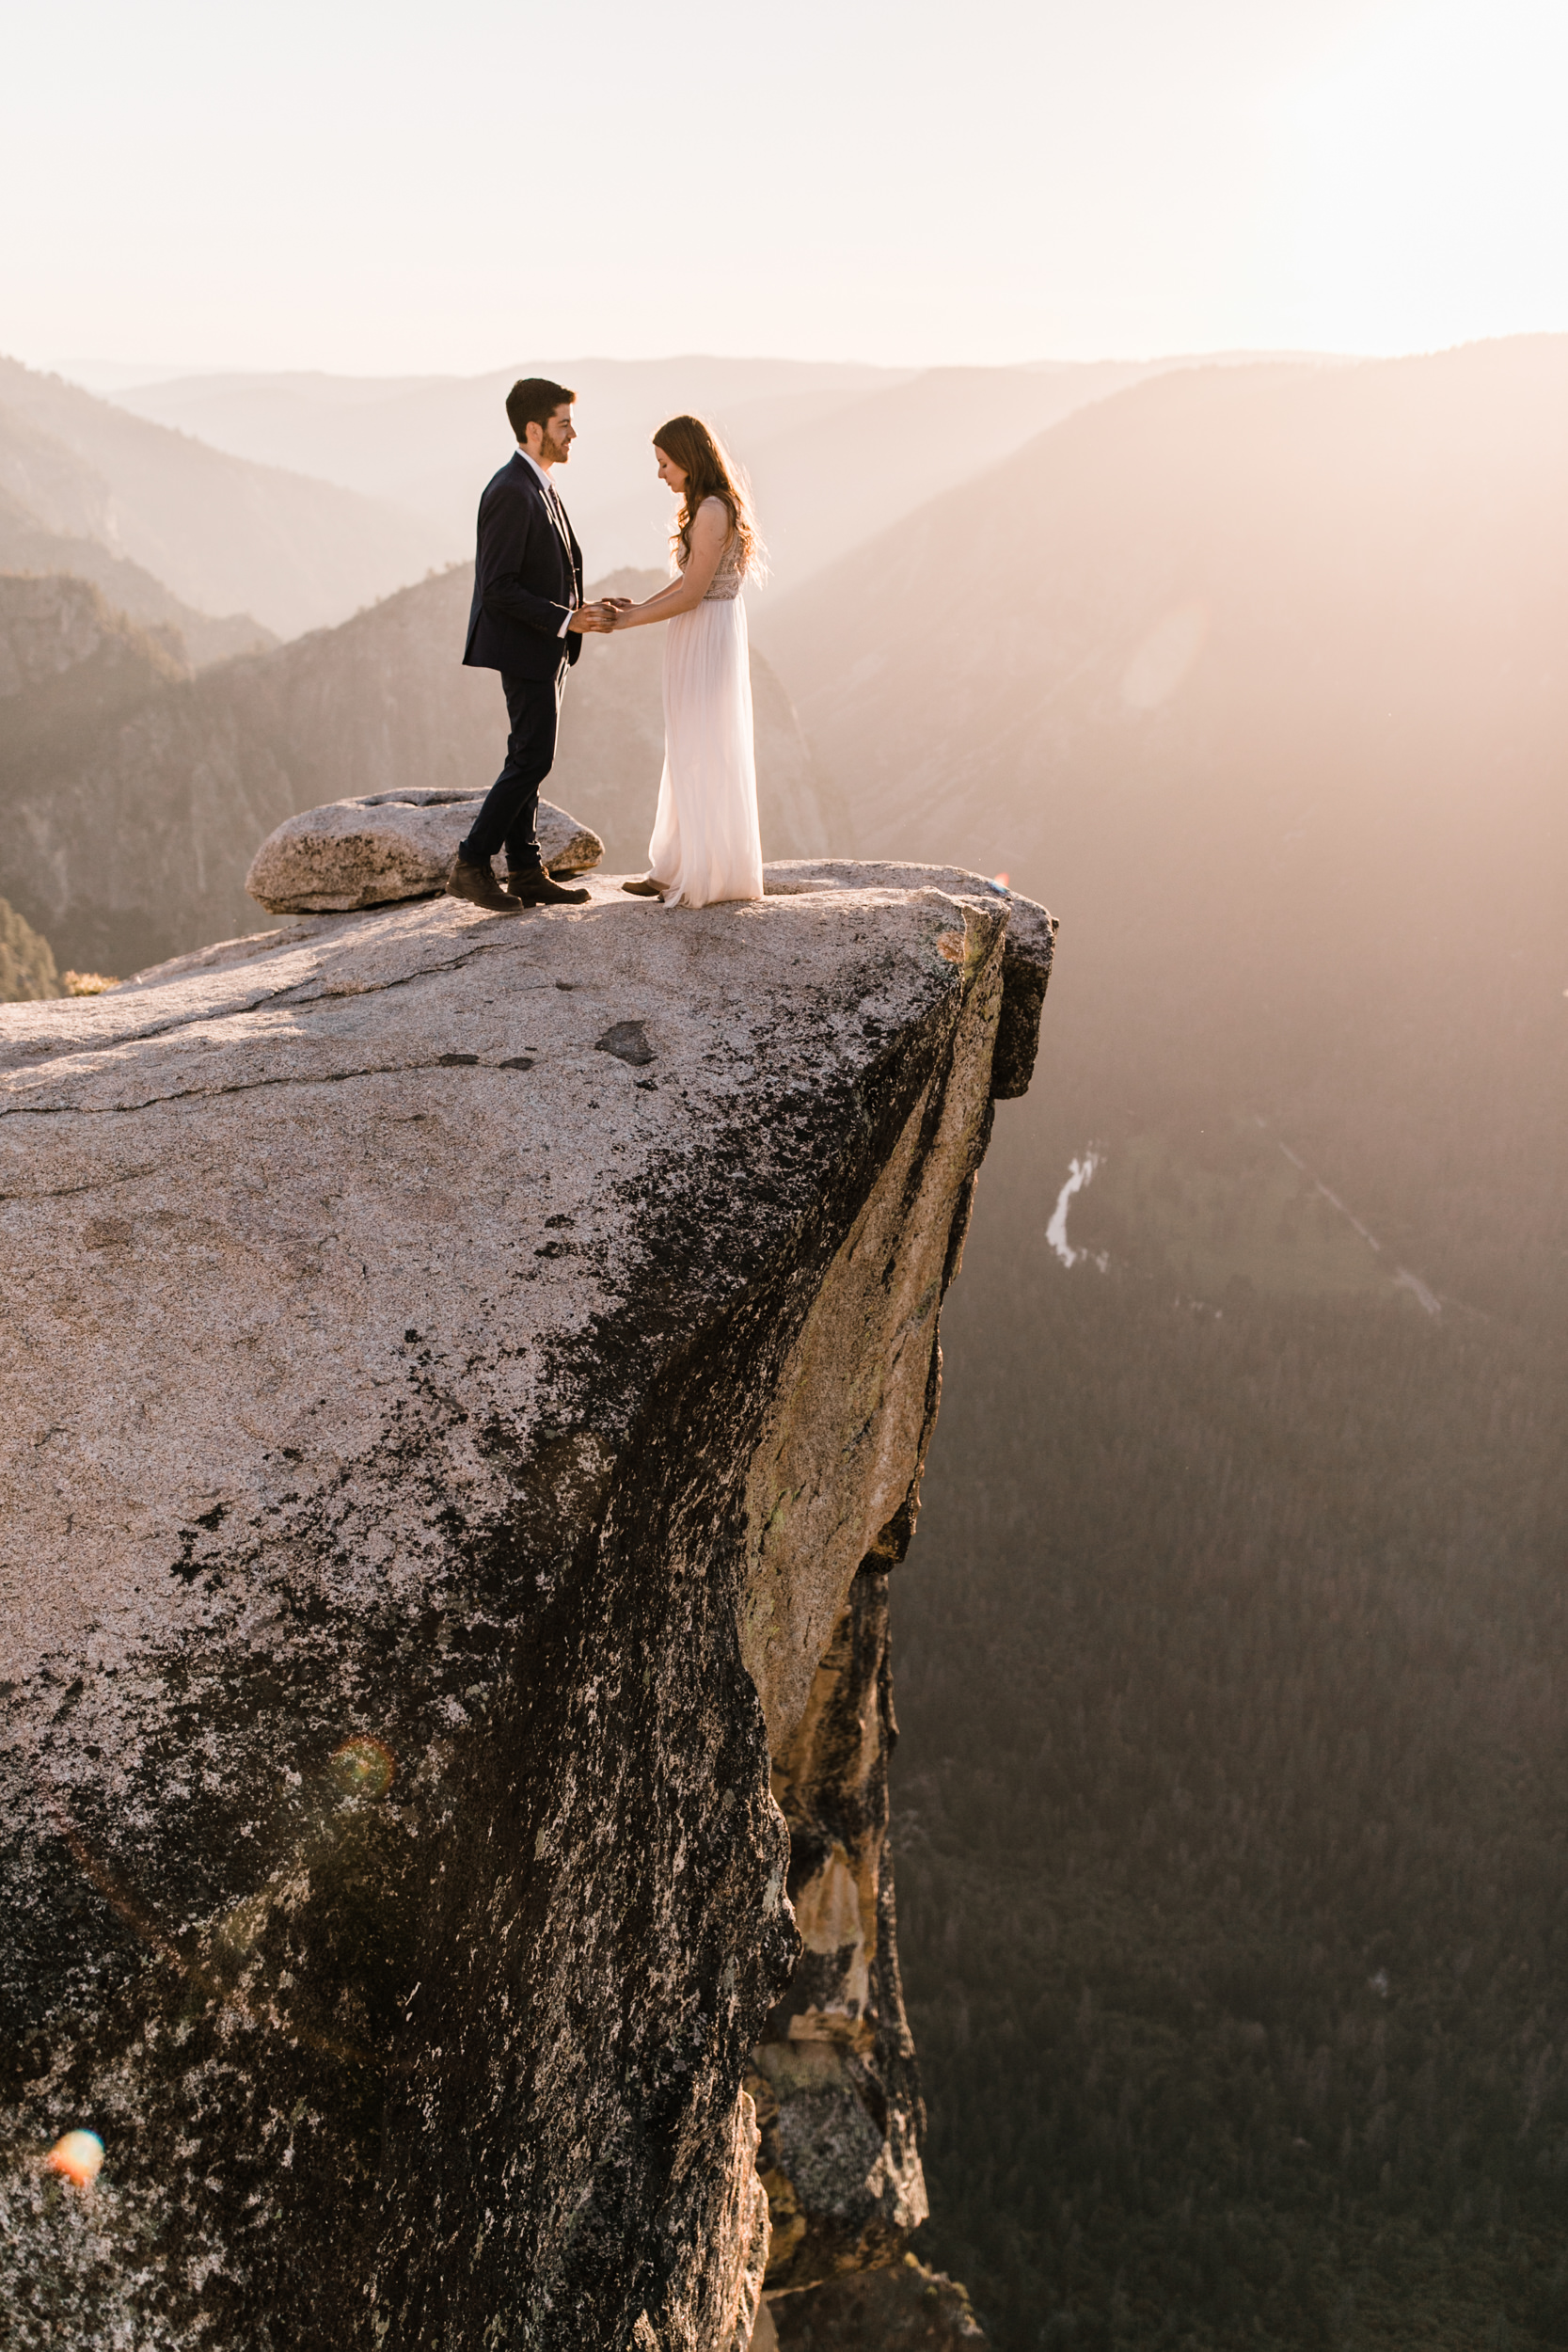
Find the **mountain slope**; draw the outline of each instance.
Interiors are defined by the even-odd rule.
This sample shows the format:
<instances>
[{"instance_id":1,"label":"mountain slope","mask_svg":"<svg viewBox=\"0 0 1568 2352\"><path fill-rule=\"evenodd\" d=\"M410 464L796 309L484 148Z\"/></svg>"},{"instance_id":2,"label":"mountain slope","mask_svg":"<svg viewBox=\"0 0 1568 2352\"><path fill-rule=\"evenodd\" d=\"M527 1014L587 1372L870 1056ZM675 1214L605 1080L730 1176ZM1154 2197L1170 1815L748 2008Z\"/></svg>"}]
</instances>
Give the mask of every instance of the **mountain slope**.
<instances>
[{"instance_id":1,"label":"mountain slope","mask_svg":"<svg viewBox=\"0 0 1568 2352\"><path fill-rule=\"evenodd\" d=\"M769 613L765 637L830 772L853 784L859 847L1006 870L1065 916L1056 1038L1081 1054L1085 1118L1106 1123L1198 1095L1272 1120L1277 1132L1403 1261L1477 1305L1528 1306L1539 1272L1560 1282L1561 1212L1546 1173L1567 1149L1560 916L1568 838L1560 780L1568 762L1568 338L1529 338L1418 359L1318 372L1261 367L1169 375L1079 413L974 486L945 495Z\"/></svg>"},{"instance_id":2,"label":"mountain slope","mask_svg":"<svg viewBox=\"0 0 1568 2352\"><path fill-rule=\"evenodd\" d=\"M713 419L751 475L774 582L784 593L798 588L850 549L925 503L940 485L969 480L1064 416L1169 364L1105 362L1058 366L927 370L911 379L863 389L831 406L754 403L716 408ZM668 529L644 480L621 506L598 509L591 527L616 545L635 532ZM766 600L757 610L766 626Z\"/></svg>"},{"instance_id":3,"label":"mountain slope","mask_svg":"<svg viewBox=\"0 0 1568 2352\"><path fill-rule=\"evenodd\" d=\"M277 642L273 633L244 612L216 618L185 604L154 577L128 558L115 555L99 539L48 530L11 494L0 488L0 573L67 574L95 583L111 605L143 627L176 630L193 666L199 669L244 652L262 651Z\"/></svg>"},{"instance_id":4,"label":"mountain slope","mask_svg":"<svg viewBox=\"0 0 1568 2352\"><path fill-rule=\"evenodd\" d=\"M440 532L420 517L325 483L236 458L11 360L0 358L0 485L49 532L90 538L150 571L185 603L207 612L253 612L267 628L284 635L340 619L359 605L407 581L457 551Z\"/></svg>"}]
</instances>

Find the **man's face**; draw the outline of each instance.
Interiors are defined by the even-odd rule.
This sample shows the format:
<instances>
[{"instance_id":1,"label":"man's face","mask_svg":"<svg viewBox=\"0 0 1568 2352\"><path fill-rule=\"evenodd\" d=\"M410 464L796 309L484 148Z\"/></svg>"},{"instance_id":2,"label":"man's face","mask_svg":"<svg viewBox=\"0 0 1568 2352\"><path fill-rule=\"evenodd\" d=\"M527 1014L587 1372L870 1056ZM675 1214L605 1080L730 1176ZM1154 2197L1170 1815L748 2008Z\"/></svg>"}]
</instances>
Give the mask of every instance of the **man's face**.
<instances>
[{"instance_id":1,"label":"man's face","mask_svg":"<svg viewBox=\"0 0 1568 2352\"><path fill-rule=\"evenodd\" d=\"M563 404L553 412L547 423L540 428L542 439L540 453L541 462L549 465L567 462L570 446L576 436L571 405Z\"/></svg>"}]
</instances>

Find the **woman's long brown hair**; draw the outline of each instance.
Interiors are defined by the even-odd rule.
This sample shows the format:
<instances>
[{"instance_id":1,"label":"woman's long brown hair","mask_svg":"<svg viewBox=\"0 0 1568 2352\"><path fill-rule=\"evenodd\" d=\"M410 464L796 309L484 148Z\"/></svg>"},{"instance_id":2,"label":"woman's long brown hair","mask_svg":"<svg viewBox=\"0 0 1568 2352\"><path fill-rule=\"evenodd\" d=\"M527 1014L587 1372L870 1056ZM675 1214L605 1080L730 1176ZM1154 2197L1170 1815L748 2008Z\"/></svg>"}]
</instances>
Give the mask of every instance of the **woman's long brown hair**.
<instances>
[{"instance_id":1,"label":"woman's long brown hair","mask_svg":"<svg viewBox=\"0 0 1568 2352\"><path fill-rule=\"evenodd\" d=\"M654 446L686 473L686 486L671 546L678 541L688 562L690 555L690 529L704 499L716 496L724 503L738 539L742 568L755 580L765 575L765 554L750 503L749 487L744 474L705 422L692 415L681 415L669 420L653 437Z\"/></svg>"}]
</instances>

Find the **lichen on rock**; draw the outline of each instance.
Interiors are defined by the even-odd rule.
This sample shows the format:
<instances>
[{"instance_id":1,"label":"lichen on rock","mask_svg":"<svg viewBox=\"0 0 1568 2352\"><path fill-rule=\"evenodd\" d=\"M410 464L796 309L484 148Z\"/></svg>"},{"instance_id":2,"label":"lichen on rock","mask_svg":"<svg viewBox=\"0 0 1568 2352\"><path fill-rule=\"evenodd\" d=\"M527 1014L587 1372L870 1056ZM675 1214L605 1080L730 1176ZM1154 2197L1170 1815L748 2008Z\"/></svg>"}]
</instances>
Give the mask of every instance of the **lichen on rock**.
<instances>
[{"instance_id":1,"label":"lichen on rock","mask_svg":"<svg viewBox=\"0 0 1568 2352\"><path fill-rule=\"evenodd\" d=\"M749 2335L767 2250L747 2071L784 2013L784 2045L881 2058L895 2004L872 1749L857 1782L822 1683L909 1534L937 1389L936 1309L956 1263L1012 1001L1049 963L1049 920L963 875L841 867L772 871L763 903L690 912L631 899L595 881L588 906L491 918L448 898L293 921L86 999L0 1011L0 1208L8 1311L1 1392L9 1917L0 1986L12 2033L0 2308L20 2352L61 2340L267 2352L473 2346L716 2352ZM47 2150L71 2127L97 2132L106 2155L90 2193L48 2173ZM807 1931L800 2008L782 2012L800 1945L787 1891L792 1870ZM911 2097L904 2098L906 2212L918 2177ZM797 2164L814 2217L837 2192ZM829 1863L802 1876L807 1824Z\"/></svg>"}]
</instances>

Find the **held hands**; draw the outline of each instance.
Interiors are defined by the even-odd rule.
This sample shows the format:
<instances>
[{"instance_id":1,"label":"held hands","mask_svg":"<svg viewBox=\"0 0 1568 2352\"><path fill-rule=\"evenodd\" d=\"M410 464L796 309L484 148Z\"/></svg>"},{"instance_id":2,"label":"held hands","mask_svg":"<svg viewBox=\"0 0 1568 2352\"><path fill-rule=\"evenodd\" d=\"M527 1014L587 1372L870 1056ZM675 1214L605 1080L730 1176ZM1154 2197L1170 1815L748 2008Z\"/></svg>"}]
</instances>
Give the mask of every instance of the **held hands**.
<instances>
[{"instance_id":1,"label":"held hands","mask_svg":"<svg viewBox=\"0 0 1568 2352\"><path fill-rule=\"evenodd\" d=\"M591 604L585 604L574 611L567 628L575 633L612 633L619 613L630 609L634 600L624 596L606 596Z\"/></svg>"}]
</instances>

